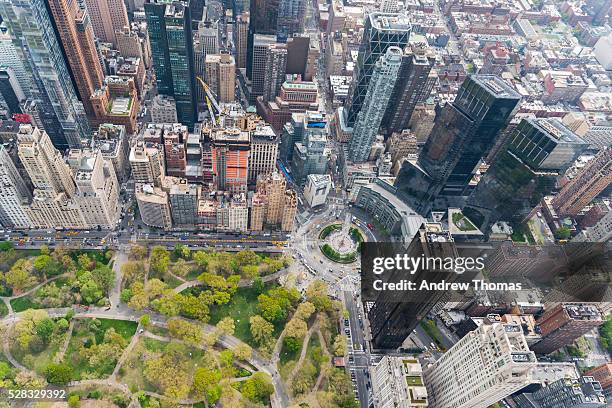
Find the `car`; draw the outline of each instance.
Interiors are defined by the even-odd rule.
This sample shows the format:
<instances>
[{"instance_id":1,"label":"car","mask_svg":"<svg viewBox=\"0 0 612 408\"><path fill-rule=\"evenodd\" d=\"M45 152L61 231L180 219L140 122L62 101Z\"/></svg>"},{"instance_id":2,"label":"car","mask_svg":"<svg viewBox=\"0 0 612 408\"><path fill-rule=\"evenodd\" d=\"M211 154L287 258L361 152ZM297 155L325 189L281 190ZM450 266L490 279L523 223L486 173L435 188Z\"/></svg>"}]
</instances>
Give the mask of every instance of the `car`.
<instances>
[{"instance_id":1,"label":"car","mask_svg":"<svg viewBox=\"0 0 612 408\"><path fill-rule=\"evenodd\" d=\"M367 226L367 228L373 231L374 229L374 225L370 223L368 223Z\"/></svg>"}]
</instances>

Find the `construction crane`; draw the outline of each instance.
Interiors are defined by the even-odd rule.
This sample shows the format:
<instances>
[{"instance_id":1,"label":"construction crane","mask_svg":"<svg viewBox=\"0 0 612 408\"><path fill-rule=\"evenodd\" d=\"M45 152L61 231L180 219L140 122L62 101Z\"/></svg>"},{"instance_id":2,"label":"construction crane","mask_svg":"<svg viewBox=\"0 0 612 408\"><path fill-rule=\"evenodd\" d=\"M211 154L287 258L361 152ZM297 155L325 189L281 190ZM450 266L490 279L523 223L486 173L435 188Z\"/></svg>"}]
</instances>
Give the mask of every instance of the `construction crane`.
<instances>
[{"instance_id":1,"label":"construction crane","mask_svg":"<svg viewBox=\"0 0 612 408\"><path fill-rule=\"evenodd\" d=\"M203 80L200 76L195 78L198 80L205 92L205 97L208 110L213 124L218 124L218 115L220 114L221 110L215 98L213 93L207 84ZM217 115L214 114L213 107L217 111Z\"/></svg>"}]
</instances>

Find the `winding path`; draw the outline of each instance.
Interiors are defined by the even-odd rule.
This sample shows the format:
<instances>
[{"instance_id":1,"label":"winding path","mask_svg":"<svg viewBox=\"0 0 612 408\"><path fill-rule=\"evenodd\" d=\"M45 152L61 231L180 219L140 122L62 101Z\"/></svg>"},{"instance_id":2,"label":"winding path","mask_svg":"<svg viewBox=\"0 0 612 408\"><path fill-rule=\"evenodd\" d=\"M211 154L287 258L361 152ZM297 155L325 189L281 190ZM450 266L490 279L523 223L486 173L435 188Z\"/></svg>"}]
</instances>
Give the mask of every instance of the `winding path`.
<instances>
[{"instance_id":1,"label":"winding path","mask_svg":"<svg viewBox=\"0 0 612 408\"><path fill-rule=\"evenodd\" d=\"M311 336L316 329L318 332L318 321L316 321L309 329L303 341L300 356L295 366L289 376L288 375L287 384L292 384L295 376L301 367L305 358L307 351L308 346Z\"/></svg>"},{"instance_id":2,"label":"winding path","mask_svg":"<svg viewBox=\"0 0 612 408\"><path fill-rule=\"evenodd\" d=\"M191 288L197 286L203 285L203 281L197 280L193 280L187 281L178 286L173 289L175 293L180 293L186 289ZM285 275L289 272L289 268L284 268L272 274L261 277L261 280L265 283L273 281ZM238 283L238 287L249 287L254 283L254 279L241 279Z\"/></svg>"}]
</instances>

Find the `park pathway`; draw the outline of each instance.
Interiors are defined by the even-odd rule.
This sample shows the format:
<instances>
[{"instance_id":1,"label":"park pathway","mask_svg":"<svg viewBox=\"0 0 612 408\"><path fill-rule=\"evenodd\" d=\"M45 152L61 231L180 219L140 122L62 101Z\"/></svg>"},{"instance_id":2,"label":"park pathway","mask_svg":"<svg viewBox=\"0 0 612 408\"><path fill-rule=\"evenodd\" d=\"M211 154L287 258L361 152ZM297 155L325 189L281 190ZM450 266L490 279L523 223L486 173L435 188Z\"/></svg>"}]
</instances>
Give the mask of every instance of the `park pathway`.
<instances>
[{"instance_id":1,"label":"park pathway","mask_svg":"<svg viewBox=\"0 0 612 408\"><path fill-rule=\"evenodd\" d=\"M309 329L303 341L300 356L295 366L289 376L287 380L288 385L292 384L295 376L301 367L306 355L309 342L312 335L315 330L318 330L318 319Z\"/></svg>"},{"instance_id":2,"label":"park pathway","mask_svg":"<svg viewBox=\"0 0 612 408\"><path fill-rule=\"evenodd\" d=\"M57 363L61 362L65 354L70 342L74 328L75 324L75 319L71 319L68 329L66 332L66 337L63 344L59 351L58 351L54 357L54 362Z\"/></svg>"},{"instance_id":3,"label":"park pathway","mask_svg":"<svg viewBox=\"0 0 612 408\"><path fill-rule=\"evenodd\" d=\"M135 334L132 337L130 342L126 348L117 362L111 375L111 378L115 379L120 369L123 365L131 352L140 339L140 324L138 324Z\"/></svg>"}]
</instances>

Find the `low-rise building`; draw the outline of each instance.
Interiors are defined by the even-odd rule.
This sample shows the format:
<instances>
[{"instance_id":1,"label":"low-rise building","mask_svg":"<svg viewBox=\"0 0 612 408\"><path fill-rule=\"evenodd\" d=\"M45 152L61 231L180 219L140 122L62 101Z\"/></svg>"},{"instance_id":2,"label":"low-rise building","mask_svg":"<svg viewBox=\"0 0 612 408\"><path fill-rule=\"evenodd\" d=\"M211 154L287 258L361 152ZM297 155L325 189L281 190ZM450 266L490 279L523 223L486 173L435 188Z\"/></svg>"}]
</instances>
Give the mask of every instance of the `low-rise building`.
<instances>
[{"instance_id":1,"label":"low-rise building","mask_svg":"<svg viewBox=\"0 0 612 408\"><path fill-rule=\"evenodd\" d=\"M306 185L304 189L304 198L307 204L312 208L325 204L328 195L331 189L332 180L330 175L312 175L308 175Z\"/></svg>"},{"instance_id":2,"label":"low-rise building","mask_svg":"<svg viewBox=\"0 0 612 408\"><path fill-rule=\"evenodd\" d=\"M427 390L423 382L422 370L421 366L416 357L408 357L384 356L380 362L371 369L372 385L375 408L405 408L428 407L428 401Z\"/></svg>"},{"instance_id":3,"label":"low-rise building","mask_svg":"<svg viewBox=\"0 0 612 408\"><path fill-rule=\"evenodd\" d=\"M153 99L150 106L151 122L154 123L175 123L178 121L177 117L176 104L174 98L170 96L164 95L156 95Z\"/></svg>"}]
</instances>

